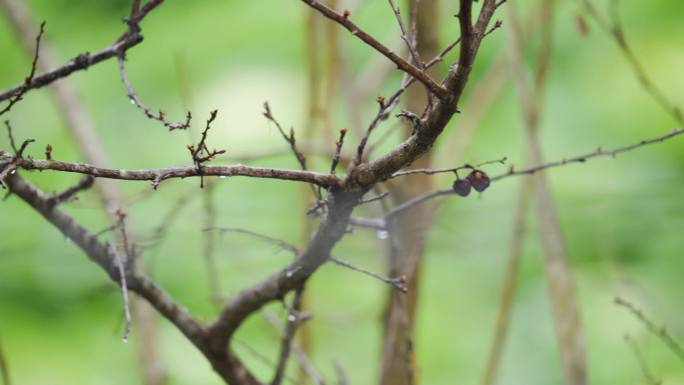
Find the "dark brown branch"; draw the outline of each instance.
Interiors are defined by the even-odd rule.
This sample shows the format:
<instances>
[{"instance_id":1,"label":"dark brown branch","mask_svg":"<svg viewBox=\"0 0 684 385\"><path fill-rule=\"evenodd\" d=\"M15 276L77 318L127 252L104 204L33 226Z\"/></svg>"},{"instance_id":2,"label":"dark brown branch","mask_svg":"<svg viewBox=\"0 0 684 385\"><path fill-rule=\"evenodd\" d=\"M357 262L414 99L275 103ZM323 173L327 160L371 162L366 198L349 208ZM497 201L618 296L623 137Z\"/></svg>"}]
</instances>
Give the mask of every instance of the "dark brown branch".
<instances>
[{"instance_id":1,"label":"dark brown branch","mask_svg":"<svg viewBox=\"0 0 684 385\"><path fill-rule=\"evenodd\" d=\"M533 174L537 172L550 168L557 167L572 163L583 163L592 158L609 156L614 157L621 153L627 152L644 146L664 141L684 133L684 129L675 129L669 133L652 139L645 140L632 144L610 150L605 150L600 147L595 151L581 155L545 163L535 166L523 169L517 170L511 167L507 173L495 176L491 178L492 181L499 180L510 176L517 175Z\"/></svg>"},{"instance_id":2,"label":"dark brown branch","mask_svg":"<svg viewBox=\"0 0 684 385\"><path fill-rule=\"evenodd\" d=\"M604 156L610 156L614 157L618 154L651 144L661 142L684 133L684 129L676 129L671 132L662 136L621 147L616 148L612 150L604 150L600 148L593 152L573 157L551 162L544 163L539 165L519 170L515 170L512 166L508 172L489 178L492 182L516 175L527 175L542 171L549 168L557 167L572 163L582 163L592 158ZM421 195L415 197L401 204L394 207L386 213L385 218L390 218L398 213L416 205L440 196L454 194L454 189L440 189Z\"/></svg>"},{"instance_id":3,"label":"dark brown branch","mask_svg":"<svg viewBox=\"0 0 684 385\"><path fill-rule=\"evenodd\" d=\"M432 169L428 168L406 170L397 172L393 174L390 178L394 178L402 176L420 173L430 175L440 173L454 172L465 169L474 169L479 168L486 165L497 163L501 164L505 164L507 157L502 157L504 158L494 160L486 161L478 164L472 165L467 163L457 167L449 168Z\"/></svg>"},{"instance_id":4,"label":"dark brown branch","mask_svg":"<svg viewBox=\"0 0 684 385\"><path fill-rule=\"evenodd\" d=\"M120 271L115 262L116 257L114 247L99 240L96 235L80 225L70 216L60 209L49 204L50 196L35 187L18 174L13 174L7 181L10 189L18 196L36 210L48 221L83 250L91 260L99 265L116 284L120 283ZM145 277L133 274L131 268L124 270L127 275L129 288L147 299L163 315L171 321L193 342L200 342L203 333L202 328L186 311L178 305L163 291Z\"/></svg>"},{"instance_id":5,"label":"dark brown branch","mask_svg":"<svg viewBox=\"0 0 684 385\"><path fill-rule=\"evenodd\" d=\"M356 202L364 191L356 191L340 190L333 188L328 195L328 208L325 213L307 246L297 254L296 259L280 270L271 274L259 282L245 289L239 294L228 302L216 321L209 328L212 344L212 351L221 352L229 342L233 334L244 319L267 303L282 297L287 293L302 284L322 265L327 261L333 247L342 237L346 232L349 218Z\"/></svg>"},{"instance_id":6,"label":"dark brown branch","mask_svg":"<svg viewBox=\"0 0 684 385\"><path fill-rule=\"evenodd\" d=\"M173 323L208 359L217 373L227 382L251 385L261 385L244 366L232 352L224 350L222 354L214 355L209 347L205 327L193 318L186 309L176 303L164 290L159 287L146 276L136 271L130 265L125 271L128 289L136 293L145 299L163 316ZM117 285L121 283L121 274L116 262L116 250L111 244L100 241L95 234L81 226L70 216L60 209L48 204L49 195L41 191L17 174L13 174L7 180L9 187L14 194L18 196L37 211L50 223L82 249L91 260L100 266Z\"/></svg>"},{"instance_id":7,"label":"dark brown branch","mask_svg":"<svg viewBox=\"0 0 684 385\"><path fill-rule=\"evenodd\" d=\"M290 146L290 148L298 162L302 170L307 171L306 157L298 148L295 137L294 130L291 128L288 136L280 124L275 118L272 113L268 102L264 102L264 109L263 116L271 122L276 126L279 132L284 139ZM321 193L315 188L311 185L312 194L316 197L317 201L321 201L322 197Z\"/></svg>"},{"instance_id":8,"label":"dark brown branch","mask_svg":"<svg viewBox=\"0 0 684 385\"><path fill-rule=\"evenodd\" d=\"M389 196L391 194L388 192L384 192L377 195L373 196L369 198L365 198L359 201L357 204L362 205L374 202L379 201Z\"/></svg>"},{"instance_id":9,"label":"dark brown branch","mask_svg":"<svg viewBox=\"0 0 684 385\"><path fill-rule=\"evenodd\" d=\"M124 170L99 167L88 164L53 160L42 160L21 158L16 161L18 167L31 170L49 170L87 174L95 177L125 180L151 181L157 184L164 180L174 178L182 178L202 176L242 176L260 178L286 180L306 182L324 187L338 186L342 184L343 179L334 175L308 171L258 167L241 165L204 165L199 173L196 166L187 166L152 169ZM0 153L0 168L6 164L11 158L5 153Z\"/></svg>"},{"instance_id":10,"label":"dark brown branch","mask_svg":"<svg viewBox=\"0 0 684 385\"><path fill-rule=\"evenodd\" d=\"M304 289L303 286L298 288L295 292L292 305L288 312L287 320L281 341L281 349L273 380L271 381L271 385L280 385L284 377L285 370L288 359L292 350L293 341L297 328L306 318L301 317L302 297Z\"/></svg>"},{"instance_id":11,"label":"dark brown branch","mask_svg":"<svg viewBox=\"0 0 684 385\"><path fill-rule=\"evenodd\" d=\"M623 299L616 297L614 300L615 304L625 307L627 309L643 323L651 333L657 337L684 363L684 349L674 340L665 327L659 327L644 314L641 310L631 303Z\"/></svg>"},{"instance_id":12,"label":"dark brown branch","mask_svg":"<svg viewBox=\"0 0 684 385\"><path fill-rule=\"evenodd\" d=\"M348 14L340 14L329 8L325 5L315 0L301 0L321 13L324 16L336 22L348 30L354 35L396 64L398 68L416 78L428 88L433 93L442 99L447 96L447 90L430 78L426 72L411 64L389 49L350 20Z\"/></svg>"},{"instance_id":13,"label":"dark brown branch","mask_svg":"<svg viewBox=\"0 0 684 385\"><path fill-rule=\"evenodd\" d=\"M380 96L376 99L379 105L379 110L369 125L357 148L357 154L355 160L355 164L361 163L363 159L364 151L371 134L379 124L387 119L398 103L402 94L415 82L416 78L410 76L403 80L398 90L394 92L391 96L387 98ZM448 46L439 54L424 65L426 70L436 64L442 61L445 55L461 41L460 37ZM485 36L501 26L501 22L497 21L493 27L483 35Z\"/></svg>"},{"instance_id":14,"label":"dark brown branch","mask_svg":"<svg viewBox=\"0 0 684 385\"><path fill-rule=\"evenodd\" d=\"M116 42L108 47L96 53L92 54L87 52L80 54L62 66L34 77L30 83L25 87L23 84L4 91L0 93L0 102L14 96L23 89L27 91L45 86L55 81L68 76L74 72L85 69L100 62L116 56L121 52L125 51L141 42L144 39L139 35L130 35L126 33Z\"/></svg>"},{"instance_id":15,"label":"dark brown branch","mask_svg":"<svg viewBox=\"0 0 684 385\"><path fill-rule=\"evenodd\" d=\"M288 142L292 151L300 165L303 170L307 170L306 162L306 158L302 152L298 149L295 138L293 129L290 129L289 135L286 133L280 124L274 117L269 106L268 102L264 102L264 109L263 116L274 124L277 128L282 137Z\"/></svg>"},{"instance_id":16,"label":"dark brown branch","mask_svg":"<svg viewBox=\"0 0 684 385\"><path fill-rule=\"evenodd\" d=\"M23 95L29 90L29 87L34 78L37 66L38 59L39 55L40 45L41 39L44 33L44 28L46 23L44 20L40 25L39 33L36 38L36 44L32 61L31 68L29 75L25 78L24 83L19 90L14 96L10 98L8 105L0 111L0 115L9 112L12 107L19 101L23 99Z\"/></svg>"},{"instance_id":17,"label":"dark brown branch","mask_svg":"<svg viewBox=\"0 0 684 385\"><path fill-rule=\"evenodd\" d=\"M409 76L402 83L398 90L393 93L389 98L380 97L376 100L380 103L380 109L368 127L365 135L362 139L358 148L356 162L359 163L362 158L365 146L372 132L380 123L388 118L393 110L397 105L402 94L415 82L416 78ZM454 47L460 43L461 39L460 37L449 45L439 54L424 65L426 70L444 59L445 55L449 53ZM484 34L485 37L495 30L501 27L502 23L498 20L491 29ZM372 147L369 151L371 153Z\"/></svg>"},{"instance_id":18,"label":"dark brown branch","mask_svg":"<svg viewBox=\"0 0 684 385\"><path fill-rule=\"evenodd\" d=\"M78 193L84 190L88 189L93 185L95 178L91 176L87 175L74 185L70 187L59 193L52 195L49 199L49 203L53 205L57 205L70 200Z\"/></svg>"},{"instance_id":19,"label":"dark brown branch","mask_svg":"<svg viewBox=\"0 0 684 385\"><path fill-rule=\"evenodd\" d=\"M23 84L19 85L7 90L0 92L0 102L12 97L21 92L25 93L33 89L40 88L60 79L68 76L74 72L85 69L100 62L119 55L142 41L143 39L139 32L139 28L135 29L129 28L111 45L91 55L89 52L82 53L56 69L50 70L32 78L31 82L27 85ZM137 26L147 14L153 10L164 1L162 0L150 0L144 5L133 19L128 21L130 25L134 24Z\"/></svg>"},{"instance_id":20,"label":"dark brown branch","mask_svg":"<svg viewBox=\"0 0 684 385\"><path fill-rule=\"evenodd\" d=\"M311 380L316 385L325 385L325 381L322 375L315 367L311 360L304 351L297 341L293 339L292 344L292 350L297 360L300 367L303 371ZM284 326L281 320L278 318L276 314L268 309L263 309L262 314L265 320L275 329L280 333L284 333ZM237 338L235 341L238 342ZM274 366L273 363L270 364Z\"/></svg>"},{"instance_id":21,"label":"dark brown branch","mask_svg":"<svg viewBox=\"0 0 684 385\"><path fill-rule=\"evenodd\" d=\"M12 127L9 121L4 121L11 147L14 152L14 155L10 155L0 149L0 186L5 187L5 180L9 176L13 175L16 171L17 163L23 159L23 152L30 143L35 142L34 138L25 140L18 149L12 132Z\"/></svg>"},{"instance_id":22,"label":"dark brown branch","mask_svg":"<svg viewBox=\"0 0 684 385\"><path fill-rule=\"evenodd\" d=\"M331 169L330 174L335 174L336 173L336 169L340 159L342 147L344 143L344 139L347 132L347 128L344 128L340 130L339 137L338 141L336 143L336 147L335 152L332 159Z\"/></svg>"},{"instance_id":23,"label":"dark brown branch","mask_svg":"<svg viewBox=\"0 0 684 385\"><path fill-rule=\"evenodd\" d=\"M164 110L160 109L155 115L142 101L137 94L130 81L128 78L125 67L126 56L123 51L118 57L118 65L121 79L126 88L128 97L132 104L141 110L148 119L156 120L160 122L171 131L178 129L186 129L190 126L192 115L189 110L186 115L186 120L183 122L175 122L167 119Z\"/></svg>"},{"instance_id":24,"label":"dark brown branch","mask_svg":"<svg viewBox=\"0 0 684 385\"><path fill-rule=\"evenodd\" d=\"M461 45L461 55L457 66L453 67L443 82L447 89L449 97L445 99L441 99L436 102L425 117L420 131L413 134L402 143L383 156L368 163L362 164L354 168L350 173L354 182L366 187L380 180L385 180L395 172L408 165L428 151L434 143L454 114L458 112L457 104L464 90L484 33L476 33L472 36L462 36ZM484 4L478 20L478 27L484 31L493 13L494 8L490 5L491 1L486 0ZM467 15L469 5L464 10ZM463 0L467 5L468 1Z\"/></svg>"},{"instance_id":25,"label":"dark brown branch","mask_svg":"<svg viewBox=\"0 0 684 385\"><path fill-rule=\"evenodd\" d=\"M215 120L218 111L215 110L211 112L206 124L205 128L202 133L200 141L195 145L189 145L188 148L200 178L200 187L204 188L204 174L203 172L204 168L203 164L213 159L219 155L225 153L225 150L209 150L206 144L206 141L211 124Z\"/></svg>"}]
</instances>

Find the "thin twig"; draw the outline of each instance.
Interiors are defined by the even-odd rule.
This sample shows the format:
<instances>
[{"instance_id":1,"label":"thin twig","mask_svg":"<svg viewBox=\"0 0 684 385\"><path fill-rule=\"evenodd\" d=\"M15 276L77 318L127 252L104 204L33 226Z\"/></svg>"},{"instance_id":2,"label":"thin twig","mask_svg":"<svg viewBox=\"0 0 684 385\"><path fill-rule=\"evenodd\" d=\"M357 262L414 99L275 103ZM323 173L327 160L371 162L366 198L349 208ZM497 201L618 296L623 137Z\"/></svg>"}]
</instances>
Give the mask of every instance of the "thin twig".
<instances>
[{"instance_id":1,"label":"thin twig","mask_svg":"<svg viewBox=\"0 0 684 385\"><path fill-rule=\"evenodd\" d=\"M16 166L31 170L50 170L85 174L100 178L127 180L150 181L157 185L164 180L174 178L182 178L202 176L242 176L259 178L288 180L305 182L326 187L337 186L341 185L341 179L335 175L308 171L248 166L239 164L233 165L203 165L200 172L195 165L165 168L129 170L98 167L90 164L52 160L40 160L29 158L16 159ZM6 153L0 153L0 170L13 157Z\"/></svg>"},{"instance_id":2,"label":"thin twig","mask_svg":"<svg viewBox=\"0 0 684 385\"><path fill-rule=\"evenodd\" d=\"M14 158L23 158L23 152L27 147L31 143L35 142L35 139L25 139L19 147L17 147L12 131L12 127L9 120L4 121L7 130L8 138L10 142L11 147L14 152Z\"/></svg>"},{"instance_id":3,"label":"thin twig","mask_svg":"<svg viewBox=\"0 0 684 385\"><path fill-rule=\"evenodd\" d=\"M187 147L190 153L198 174L200 177L200 187L204 188L204 168L203 164L213 159L217 156L226 152L225 150L209 150L206 144L208 133L212 123L216 118L218 110L213 110L210 115L206 123L205 129L202 132L200 141L195 145L190 145ZM159 184L152 184L155 189Z\"/></svg>"},{"instance_id":4,"label":"thin twig","mask_svg":"<svg viewBox=\"0 0 684 385\"><path fill-rule=\"evenodd\" d=\"M302 298L304 290L304 286L300 286L295 292L292 305L288 312L287 320L281 341L281 348L279 358L271 385L280 385L284 377L285 370L288 359L292 350L293 341L297 328L304 319L301 315Z\"/></svg>"},{"instance_id":5,"label":"thin twig","mask_svg":"<svg viewBox=\"0 0 684 385\"><path fill-rule=\"evenodd\" d=\"M44 28L46 23L44 20L40 25L39 33L36 38L36 44L33 58L29 75L25 78L24 83L18 91L14 96L10 98L8 105L0 111L0 115L9 112L12 107L19 101L23 99L24 94L29 90L30 85L34 78L37 66L38 59L39 55L40 45L41 39L44 33Z\"/></svg>"},{"instance_id":6,"label":"thin twig","mask_svg":"<svg viewBox=\"0 0 684 385\"><path fill-rule=\"evenodd\" d=\"M350 20L348 13L340 14L316 0L301 0L321 13L324 16L336 22L351 32L355 36L395 63L401 70L408 73L422 83L433 93L442 99L448 95L448 91L436 82L424 71L408 62L392 51L377 40L372 36L360 28Z\"/></svg>"},{"instance_id":7,"label":"thin twig","mask_svg":"<svg viewBox=\"0 0 684 385\"><path fill-rule=\"evenodd\" d=\"M317 385L325 385L325 381L322 375L316 368L311 360L299 344L293 340L292 343L292 350L299 365L303 372ZM284 333L284 326L276 314L268 309L263 309L261 313L266 321L276 330L280 333Z\"/></svg>"},{"instance_id":8,"label":"thin twig","mask_svg":"<svg viewBox=\"0 0 684 385\"><path fill-rule=\"evenodd\" d=\"M511 165L508 172L489 178L492 182L506 178L511 176L532 174L547 169L561 166L572 163L582 163L591 158L603 156L612 156L638 148L647 145L664 141L671 138L684 133L684 129L676 129L667 134L653 139L645 140L626 146L616 148L612 150L604 150L600 148L593 152L573 157L551 162L544 163L539 165L519 170L515 170ZM392 208L386 213L385 218L389 218L394 216L400 212L434 198L445 195L450 195L455 193L453 189L439 189L415 197L403 203Z\"/></svg>"},{"instance_id":9,"label":"thin twig","mask_svg":"<svg viewBox=\"0 0 684 385\"><path fill-rule=\"evenodd\" d=\"M414 169L399 171L393 174L390 178L394 178L402 176L421 173L430 175L440 173L454 172L465 169L476 169L486 165L497 163L501 164L505 164L507 157L501 157L503 158L482 162L474 165L467 163L460 166L449 168L442 168L436 169L428 168Z\"/></svg>"},{"instance_id":10,"label":"thin twig","mask_svg":"<svg viewBox=\"0 0 684 385\"><path fill-rule=\"evenodd\" d=\"M273 115L268 102L264 102L263 107L264 107L263 116L275 125L283 138L289 145L302 170L307 172L307 162L306 157L298 148L293 128L291 128L288 136L280 124ZM313 186L311 186L312 192L319 202L322 198L321 193Z\"/></svg>"},{"instance_id":11,"label":"thin twig","mask_svg":"<svg viewBox=\"0 0 684 385\"><path fill-rule=\"evenodd\" d=\"M283 138L287 141L290 146L292 151L300 165L303 170L307 170L306 159L305 155L298 149L293 129L289 129L291 130L288 136L280 124L275 118L272 113L268 102L264 102L263 106L264 108L263 116L275 125Z\"/></svg>"},{"instance_id":12,"label":"thin twig","mask_svg":"<svg viewBox=\"0 0 684 385\"><path fill-rule=\"evenodd\" d=\"M611 150L605 150L600 147L594 151L589 153L559 160L545 163L535 166L518 170L511 167L508 172L491 178L492 181L499 180L510 176L517 175L533 174L546 169L562 166L572 163L583 163L592 158L609 156L614 157L622 153L626 152L648 145L665 141L684 133L684 129L675 129L669 133L661 136L620 147L615 148Z\"/></svg>"},{"instance_id":13,"label":"thin twig","mask_svg":"<svg viewBox=\"0 0 684 385\"><path fill-rule=\"evenodd\" d=\"M330 261L331 261L338 265L345 267L349 269L369 276L391 285L402 292L406 293L408 290L408 286L406 281L406 277L402 276L397 278L389 278L360 267L356 266L349 262L335 257L330 257Z\"/></svg>"},{"instance_id":14,"label":"thin twig","mask_svg":"<svg viewBox=\"0 0 684 385\"><path fill-rule=\"evenodd\" d=\"M331 169L330 174L335 174L336 173L336 169L340 159L342 147L344 143L344 139L347 132L347 128L344 128L340 130L339 137L338 141L336 143L336 147L335 152L332 159Z\"/></svg>"},{"instance_id":15,"label":"thin twig","mask_svg":"<svg viewBox=\"0 0 684 385\"><path fill-rule=\"evenodd\" d=\"M416 48L415 41L412 35L408 33L401 16L400 9L397 5L394 0L388 0L389 4L393 11L401 32L401 38L406 44L409 52L414 63L424 70L425 64L421 61L420 56Z\"/></svg>"},{"instance_id":16,"label":"thin twig","mask_svg":"<svg viewBox=\"0 0 684 385\"><path fill-rule=\"evenodd\" d=\"M187 112L185 122L177 122L166 120L166 113L161 109L155 114L144 104L136 92L128 78L125 66L126 57L122 51L118 58L119 70L121 79L126 88L128 97L132 104L141 110L148 119L156 120L160 122L171 131L178 129L184 130L190 127L192 116L190 111Z\"/></svg>"},{"instance_id":17,"label":"thin twig","mask_svg":"<svg viewBox=\"0 0 684 385\"><path fill-rule=\"evenodd\" d=\"M56 205L67 201L71 199L78 193L84 190L88 189L94 184L95 178L88 175L83 177L79 182L72 186L59 193L55 194L48 200L51 205Z\"/></svg>"},{"instance_id":18,"label":"thin twig","mask_svg":"<svg viewBox=\"0 0 684 385\"><path fill-rule=\"evenodd\" d=\"M615 304L625 307L643 323L651 333L659 338L680 360L684 362L684 348L674 340L665 327L659 327L644 314L641 310L631 303L621 298L617 297L614 300Z\"/></svg>"},{"instance_id":19,"label":"thin twig","mask_svg":"<svg viewBox=\"0 0 684 385\"><path fill-rule=\"evenodd\" d=\"M380 106L378 112L373 118L359 144L355 160L355 164L361 163L367 143L372 133L378 125L389 117L399 101L401 96L417 79L411 76L406 76L402 81L400 87L389 97L379 96L376 100ZM461 36L423 66L425 70L442 61L446 55L457 45L461 42ZM502 23L498 21L483 35L486 36L495 30L501 27Z\"/></svg>"},{"instance_id":20,"label":"thin twig","mask_svg":"<svg viewBox=\"0 0 684 385\"><path fill-rule=\"evenodd\" d=\"M360 200L358 204L362 205L382 200L390 195L390 193L388 192L383 192L379 194L372 197Z\"/></svg>"},{"instance_id":21,"label":"thin twig","mask_svg":"<svg viewBox=\"0 0 684 385\"><path fill-rule=\"evenodd\" d=\"M121 52L129 49L142 41L142 36L138 34L131 35L127 30L115 43L96 53L82 53L56 69L50 70L34 77L28 85L21 84L10 89L0 92L0 101L6 100L20 92L26 93L30 90L43 87L50 84L55 81L66 77L77 71L86 69L93 65L113 57L120 55Z\"/></svg>"}]
</instances>

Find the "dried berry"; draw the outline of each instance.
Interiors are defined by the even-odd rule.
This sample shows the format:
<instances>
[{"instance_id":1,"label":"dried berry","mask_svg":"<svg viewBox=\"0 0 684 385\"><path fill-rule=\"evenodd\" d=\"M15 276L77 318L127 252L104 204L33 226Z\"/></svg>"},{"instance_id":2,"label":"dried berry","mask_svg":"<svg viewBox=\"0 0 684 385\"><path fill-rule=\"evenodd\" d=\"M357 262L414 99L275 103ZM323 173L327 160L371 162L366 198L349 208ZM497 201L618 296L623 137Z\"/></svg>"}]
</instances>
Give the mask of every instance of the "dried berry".
<instances>
[{"instance_id":1,"label":"dried berry","mask_svg":"<svg viewBox=\"0 0 684 385\"><path fill-rule=\"evenodd\" d=\"M453 184L453 189L455 193L463 197L464 197L468 196L471 190L471 182L467 179L457 179Z\"/></svg>"},{"instance_id":2,"label":"dried berry","mask_svg":"<svg viewBox=\"0 0 684 385\"><path fill-rule=\"evenodd\" d=\"M475 190L479 192L482 192L488 188L490 184L490 179L487 174L480 170L473 170L466 178L470 183Z\"/></svg>"}]
</instances>

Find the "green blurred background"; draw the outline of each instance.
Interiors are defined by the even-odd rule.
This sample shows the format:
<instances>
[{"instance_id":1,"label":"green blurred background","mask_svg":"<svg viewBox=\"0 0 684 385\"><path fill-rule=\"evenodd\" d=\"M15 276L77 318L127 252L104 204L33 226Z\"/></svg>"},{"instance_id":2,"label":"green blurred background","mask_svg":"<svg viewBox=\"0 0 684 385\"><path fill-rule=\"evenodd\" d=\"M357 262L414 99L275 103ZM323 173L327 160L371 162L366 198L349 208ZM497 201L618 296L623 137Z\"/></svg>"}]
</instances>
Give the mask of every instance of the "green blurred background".
<instances>
[{"instance_id":1,"label":"green blurred background","mask_svg":"<svg viewBox=\"0 0 684 385\"><path fill-rule=\"evenodd\" d=\"M620 156L552 170L548 174L558 207L580 298L592 384L645 384L634 353L622 338L627 332L637 341L652 372L668 384L684 384L684 365L629 313L611 303L616 294L630 300L684 342L684 139L675 139ZM185 112L180 77L186 77L192 109L198 124L215 108L220 112L210 136L210 147L227 149L229 157L287 148L277 132L261 115L262 103L267 99L279 121L298 130L304 125L307 109L304 39L306 6L299 1L236 0L232 1L167 1L142 23L145 42L129 51L128 73L141 98L153 108L164 107L172 119L181 119ZM121 295L101 270L18 198L12 197L0 204L0 339L15 384L139 384L135 323L130 344L122 343ZM478 199L444 199L430 235L415 340L423 384L474 384L480 381L491 340L501 278L507 257L519 177L497 183ZM555 159L659 136L677 125L643 90L612 40L591 22L588 36L579 34L574 17L581 12L578 1L559 1L553 58L541 136L546 158ZM314 362L333 383L335 358L346 367L352 384L376 383L380 358L380 319L387 288L381 283L339 267L325 265L310 281ZM149 168L190 163L185 145L197 141L198 131L170 133L132 107L119 78L115 59L70 76L95 120L114 165L121 168ZM534 218L530 217L510 335L499 377L500 384L561 384L561 372ZM684 2L677 0L629 1L619 7L630 41L656 83L672 101L684 101ZM218 180L215 192L217 225L252 229L299 244L303 240L301 190L295 183L230 178ZM159 247L143 254L156 280L197 317L209 321L214 315L201 254L202 201L198 193L182 210ZM64 58L108 46L123 30L129 1L29 0L35 19L47 21L46 36ZM474 163L507 155L512 164L524 162L520 108L510 82L487 114L460 160ZM51 143L55 159L81 160L59 113L45 90L31 92L8 115L18 139L37 138L28 153L41 158L44 145ZM275 247L244 236L228 234L218 237L218 261L224 295L229 295L286 263L291 257ZM198 188L198 180L167 181L152 195L149 183L122 182L131 199L129 213L136 233L149 237L178 198ZM168 322L159 321L162 351L172 384L220 384L203 357ZM358 230L344 238L334 253L376 271L383 271L385 248L374 232ZM21 83L30 64L5 20L0 17L0 89ZM396 41L396 23L385 1L368 1L353 18L384 41ZM277 333L259 316L252 317L240 330L237 338L273 361L277 356ZM93 231L109 226L92 191L66 207ZM351 68L361 69L375 53L345 33L341 37L342 56ZM486 38L471 86L506 46L505 30ZM79 179L73 174L22 172L47 191L60 190ZM455 2L443 1L442 44L456 37ZM234 348L265 379L272 370L241 343ZM252 162L263 166L298 167L289 153ZM333 116L339 128L350 124L341 106ZM401 74L395 73L380 92L389 92L397 85ZM370 118L376 106L371 97L362 116ZM313 165L323 171L330 161L320 157ZM459 117L450 123L446 132L459 130ZM9 149L5 133L0 136L0 149ZM448 139L440 150L447 154L454 139ZM445 188L451 182L447 176L437 183ZM506 169L502 166L491 166L493 175ZM271 310L284 315L280 305L271 305ZM517 2L524 11L528 2Z\"/></svg>"}]
</instances>

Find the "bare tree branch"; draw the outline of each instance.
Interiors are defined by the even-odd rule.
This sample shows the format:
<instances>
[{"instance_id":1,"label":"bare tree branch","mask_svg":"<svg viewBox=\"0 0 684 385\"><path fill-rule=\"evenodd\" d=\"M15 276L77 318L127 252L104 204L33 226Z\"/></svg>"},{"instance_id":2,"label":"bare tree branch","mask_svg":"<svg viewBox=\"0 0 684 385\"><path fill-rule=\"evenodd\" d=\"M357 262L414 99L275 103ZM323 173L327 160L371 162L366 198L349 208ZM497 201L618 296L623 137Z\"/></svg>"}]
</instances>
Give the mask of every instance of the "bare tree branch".
<instances>
[{"instance_id":1,"label":"bare tree branch","mask_svg":"<svg viewBox=\"0 0 684 385\"><path fill-rule=\"evenodd\" d=\"M161 109L155 114L143 103L134 89L127 75L125 67L125 62L126 60L125 53L122 52L118 57L118 62L121 79L127 90L127 95L132 104L141 110L142 110L146 117L160 122L171 131L178 129L187 129L190 125L192 117L192 114L188 111L186 115L186 120L183 122L174 122L166 119L166 113Z\"/></svg>"},{"instance_id":2,"label":"bare tree branch","mask_svg":"<svg viewBox=\"0 0 684 385\"><path fill-rule=\"evenodd\" d=\"M326 383L321 373L316 368L313 363L302 348L296 341L292 341L292 350L299 365L306 376L312 380L315 385L325 385ZM265 320L275 329L280 333L283 333L285 327L275 313L266 308L262 310L262 314Z\"/></svg>"},{"instance_id":3,"label":"bare tree branch","mask_svg":"<svg viewBox=\"0 0 684 385\"><path fill-rule=\"evenodd\" d=\"M390 176L390 179L402 176L414 174L425 174L430 175L440 173L455 172L461 170L468 169L472 170L473 169L481 168L483 166L496 163L505 164L507 157L501 157L503 158L483 162L473 165L466 163L460 166L449 168L440 168L434 169L430 168L412 169L401 171L396 172Z\"/></svg>"},{"instance_id":4,"label":"bare tree branch","mask_svg":"<svg viewBox=\"0 0 684 385\"><path fill-rule=\"evenodd\" d=\"M15 95L10 98L9 102L6 107L0 110L0 115L2 115L10 111L10 110L18 101L22 100L23 96L29 89L29 87L34 78L37 66L38 59L39 55L41 39L44 33L44 28L46 23L44 20L40 25L39 32L35 40L36 42L33 58L31 65L31 69L29 75L26 77L23 85Z\"/></svg>"},{"instance_id":5,"label":"bare tree branch","mask_svg":"<svg viewBox=\"0 0 684 385\"><path fill-rule=\"evenodd\" d=\"M131 34L127 31L114 43L100 51L92 54L87 52L80 54L61 66L55 69L47 71L34 77L28 85L19 85L7 90L0 92L0 101L6 100L16 95L21 92L25 93L31 90L45 86L55 81L68 76L77 71L86 69L93 65L108 59L114 57L136 45L143 40L142 36L138 34Z\"/></svg>"},{"instance_id":6,"label":"bare tree branch","mask_svg":"<svg viewBox=\"0 0 684 385\"><path fill-rule=\"evenodd\" d=\"M85 174L100 178L118 179L123 180L151 181L157 185L162 181L173 178L181 178L205 176L243 176L259 178L288 180L306 182L328 188L341 185L343 179L334 175L308 171L258 167L241 165L203 165L200 172L196 166L187 166L152 169L127 170L99 167L83 163L67 162L55 160L40 160L29 158L16 159L16 165L27 170L50 170ZM0 167L4 166L10 162L11 156L3 151L0 155Z\"/></svg>"},{"instance_id":7,"label":"bare tree branch","mask_svg":"<svg viewBox=\"0 0 684 385\"><path fill-rule=\"evenodd\" d=\"M286 326L285 326L281 342L281 348L279 358L271 385L280 385L284 377L287 361L292 350L293 341L297 328L301 322L304 322L305 320L301 313L302 297L304 290L303 286L295 290L292 306L288 311Z\"/></svg>"},{"instance_id":8,"label":"bare tree branch","mask_svg":"<svg viewBox=\"0 0 684 385\"><path fill-rule=\"evenodd\" d=\"M662 142L684 133L684 128L679 128L673 130L667 134L650 139L644 140L628 145L611 149L605 150L599 147L594 151L588 153L541 164L527 168L517 170L511 166L508 172L492 177L492 181L503 179L510 176L532 174L550 168L562 166L573 163L583 163L590 159L598 157L614 157L619 154L652 144Z\"/></svg>"},{"instance_id":9,"label":"bare tree branch","mask_svg":"<svg viewBox=\"0 0 684 385\"><path fill-rule=\"evenodd\" d=\"M83 177L79 182L72 186L59 193L52 195L49 200L49 203L55 205L68 201L74 197L78 193L89 188L93 185L95 178L88 175Z\"/></svg>"},{"instance_id":10,"label":"bare tree branch","mask_svg":"<svg viewBox=\"0 0 684 385\"><path fill-rule=\"evenodd\" d=\"M324 16L336 22L351 32L355 36L395 63L400 69L408 73L422 83L433 93L441 98L446 97L448 92L440 85L428 76L426 72L408 62L392 51L359 27L349 19L350 15L348 12L340 14L329 8L325 5L315 0L301 0L318 11Z\"/></svg>"},{"instance_id":11,"label":"bare tree branch","mask_svg":"<svg viewBox=\"0 0 684 385\"><path fill-rule=\"evenodd\" d=\"M261 385L232 352L223 350L219 354L215 354L209 345L207 331L204 326L194 319L186 309L176 303L170 296L147 277L129 265L124 271L128 289L144 298L162 315L174 324L208 359L217 373L229 383L237 383L251 385ZM100 266L117 285L122 283L122 278L120 270L116 263L116 256L112 245L99 241L97 236L80 225L70 216L60 209L48 204L49 196L35 187L15 172L6 181L13 193L18 196L37 211L50 223L82 249L91 260Z\"/></svg>"},{"instance_id":12,"label":"bare tree branch","mask_svg":"<svg viewBox=\"0 0 684 385\"><path fill-rule=\"evenodd\" d=\"M511 166L507 172L489 178L494 182L512 176L516 176L533 174L551 168L562 166L573 163L583 163L592 158L606 156L614 157L618 154L629 151L652 144L661 142L677 136L684 133L684 129L676 129L669 133L655 138L642 141L610 150L604 150L600 148L592 152L581 155L541 164L527 168L518 170ZM385 215L386 218L391 217L406 209L434 198L445 195L455 194L454 189L440 189L417 196L405 202L390 209Z\"/></svg>"}]
</instances>

